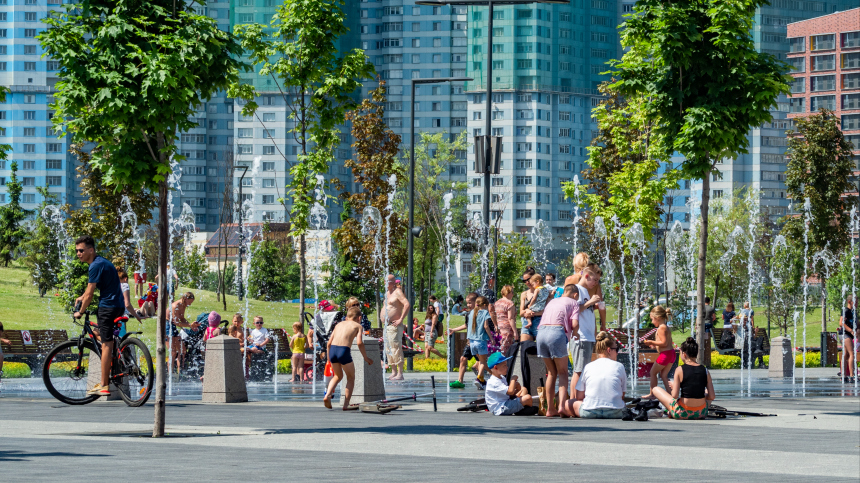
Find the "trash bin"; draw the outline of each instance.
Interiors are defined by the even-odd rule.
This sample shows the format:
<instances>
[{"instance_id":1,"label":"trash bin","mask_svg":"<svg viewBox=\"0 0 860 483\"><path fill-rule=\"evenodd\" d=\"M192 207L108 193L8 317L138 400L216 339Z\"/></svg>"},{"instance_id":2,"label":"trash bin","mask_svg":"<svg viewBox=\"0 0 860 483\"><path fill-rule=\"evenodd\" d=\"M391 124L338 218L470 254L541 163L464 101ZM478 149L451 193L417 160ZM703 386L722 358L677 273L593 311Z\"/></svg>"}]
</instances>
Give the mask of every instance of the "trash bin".
<instances>
[{"instance_id":1,"label":"trash bin","mask_svg":"<svg viewBox=\"0 0 860 483\"><path fill-rule=\"evenodd\" d=\"M836 367L838 364L837 357L839 340L836 332L821 332L821 367Z\"/></svg>"}]
</instances>

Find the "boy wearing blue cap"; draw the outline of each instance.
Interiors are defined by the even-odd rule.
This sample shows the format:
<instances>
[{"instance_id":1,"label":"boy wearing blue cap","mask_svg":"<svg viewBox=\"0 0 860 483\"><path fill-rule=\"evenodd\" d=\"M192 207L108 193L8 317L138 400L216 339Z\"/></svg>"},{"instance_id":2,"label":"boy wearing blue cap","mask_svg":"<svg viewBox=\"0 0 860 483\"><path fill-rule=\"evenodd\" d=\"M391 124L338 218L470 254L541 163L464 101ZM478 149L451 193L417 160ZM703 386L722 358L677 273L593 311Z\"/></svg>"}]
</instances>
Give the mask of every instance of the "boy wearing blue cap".
<instances>
[{"instance_id":1,"label":"boy wearing blue cap","mask_svg":"<svg viewBox=\"0 0 860 483\"><path fill-rule=\"evenodd\" d=\"M525 407L532 408L532 397L528 394L527 389L522 387L517 380L517 376L513 376L510 384L506 380L508 366L507 361L512 357L505 357L497 351L488 358L487 365L492 375L488 381L486 387L485 400L489 410L495 415L513 415L522 411Z\"/></svg>"}]
</instances>

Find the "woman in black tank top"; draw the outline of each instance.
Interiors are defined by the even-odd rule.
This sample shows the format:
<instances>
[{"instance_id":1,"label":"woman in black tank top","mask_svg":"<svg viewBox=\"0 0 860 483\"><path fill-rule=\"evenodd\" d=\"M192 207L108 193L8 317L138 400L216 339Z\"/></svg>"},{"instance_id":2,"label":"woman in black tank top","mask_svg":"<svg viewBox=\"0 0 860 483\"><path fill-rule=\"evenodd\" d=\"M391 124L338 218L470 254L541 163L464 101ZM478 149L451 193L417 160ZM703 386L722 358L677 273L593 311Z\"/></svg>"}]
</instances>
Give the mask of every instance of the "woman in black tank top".
<instances>
[{"instance_id":1,"label":"woman in black tank top","mask_svg":"<svg viewBox=\"0 0 860 483\"><path fill-rule=\"evenodd\" d=\"M710 374L705 367L696 363L696 357L698 353L698 345L693 337L689 337L681 346L681 358L683 362L675 372L670 394L660 387L652 387L652 393L668 411L669 417L675 419L704 419L707 415L709 402L716 399Z\"/></svg>"}]
</instances>

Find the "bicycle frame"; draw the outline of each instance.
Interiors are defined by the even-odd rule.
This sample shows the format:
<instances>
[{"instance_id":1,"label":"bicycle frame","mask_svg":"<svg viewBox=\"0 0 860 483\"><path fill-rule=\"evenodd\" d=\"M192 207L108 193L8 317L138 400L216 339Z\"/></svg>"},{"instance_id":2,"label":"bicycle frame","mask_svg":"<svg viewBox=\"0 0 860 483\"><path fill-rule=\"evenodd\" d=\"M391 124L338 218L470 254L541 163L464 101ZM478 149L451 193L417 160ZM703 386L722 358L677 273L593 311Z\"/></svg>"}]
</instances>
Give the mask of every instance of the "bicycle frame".
<instances>
[{"instance_id":1,"label":"bicycle frame","mask_svg":"<svg viewBox=\"0 0 860 483\"><path fill-rule=\"evenodd\" d=\"M93 332L90 320L91 311L84 311L84 320L82 324L82 333L78 338L72 340L77 340L78 352L77 368L80 368L83 362L83 347L86 339L89 338L93 343L95 353L100 360L102 356L101 343ZM116 364L113 363L118 360L118 354L119 347L129 336L133 335L142 334L142 332L127 332L124 336L118 340L114 340L114 351L111 362L111 374L110 379L123 376L115 374Z\"/></svg>"}]
</instances>

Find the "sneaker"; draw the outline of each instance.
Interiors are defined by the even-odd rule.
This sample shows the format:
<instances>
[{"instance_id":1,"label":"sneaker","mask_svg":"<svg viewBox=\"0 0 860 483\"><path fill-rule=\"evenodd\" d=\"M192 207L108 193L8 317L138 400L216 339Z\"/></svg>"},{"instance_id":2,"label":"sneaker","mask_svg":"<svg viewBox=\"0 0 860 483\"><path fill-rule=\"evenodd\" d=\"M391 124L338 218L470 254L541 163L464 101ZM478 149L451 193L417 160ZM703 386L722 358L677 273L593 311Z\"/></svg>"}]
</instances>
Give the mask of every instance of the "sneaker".
<instances>
[{"instance_id":1,"label":"sneaker","mask_svg":"<svg viewBox=\"0 0 860 483\"><path fill-rule=\"evenodd\" d=\"M449 387L452 388L460 389L465 388L465 384L463 382L457 381L451 381L453 382L449 383Z\"/></svg>"},{"instance_id":2,"label":"sneaker","mask_svg":"<svg viewBox=\"0 0 860 483\"><path fill-rule=\"evenodd\" d=\"M475 380L474 383L476 387L480 390L485 390L486 388L486 384L481 382L480 380Z\"/></svg>"},{"instance_id":3,"label":"sneaker","mask_svg":"<svg viewBox=\"0 0 860 483\"><path fill-rule=\"evenodd\" d=\"M108 387L105 387L100 384L98 384L91 389L85 394L90 395L105 396L109 396L111 393Z\"/></svg>"}]
</instances>

